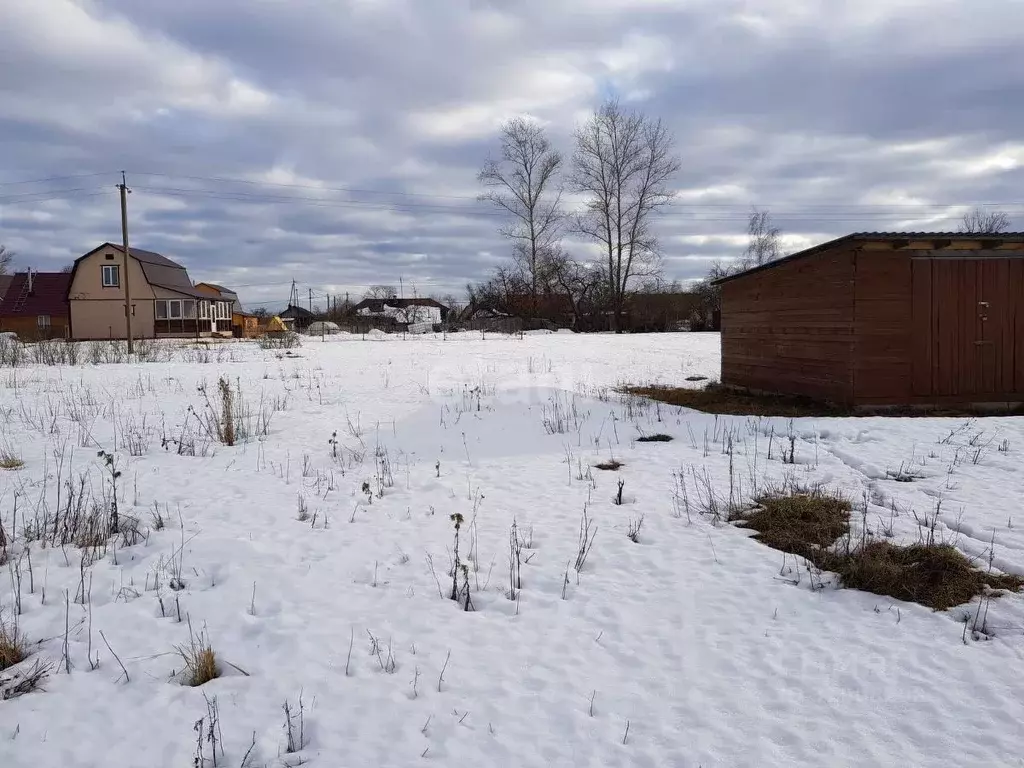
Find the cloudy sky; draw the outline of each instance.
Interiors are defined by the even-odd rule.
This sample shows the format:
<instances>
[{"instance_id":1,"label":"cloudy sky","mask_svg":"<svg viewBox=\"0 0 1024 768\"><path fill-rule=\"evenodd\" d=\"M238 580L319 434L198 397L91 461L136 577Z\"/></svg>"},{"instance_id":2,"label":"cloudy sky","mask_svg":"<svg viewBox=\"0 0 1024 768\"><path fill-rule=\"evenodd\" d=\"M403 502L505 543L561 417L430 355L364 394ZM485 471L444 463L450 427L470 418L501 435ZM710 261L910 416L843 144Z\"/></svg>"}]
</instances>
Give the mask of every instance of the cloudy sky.
<instances>
[{"instance_id":1,"label":"cloudy sky","mask_svg":"<svg viewBox=\"0 0 1024 768\"><path fill-rule=\"evenodd\" d=\"M422 294L456 291L508 258L495 213L477 200L476 170L495 146L497 126L510 116L531 115L545 124L558 147L570 153L572 128L609 94L671 124L682 163L676 202L658 221L667 279L696 278L716 259L733 257L744 249L745 218L752 205L770 208L790 250L854 230L953 228L967 206L997 204L1024 230L1024 44L1024 3L1010 0L307 0L2 0L0 15L0 242L19 253L18 266L54 270L105 240L119 240L118 171L129 174L131 242L185 262L193 278L235 285L249 304L285 302L293 278L303 292L362 294L371 283L399 284ZM583 257L587 244L568 243Z\"/></svg>"}]
</instances>

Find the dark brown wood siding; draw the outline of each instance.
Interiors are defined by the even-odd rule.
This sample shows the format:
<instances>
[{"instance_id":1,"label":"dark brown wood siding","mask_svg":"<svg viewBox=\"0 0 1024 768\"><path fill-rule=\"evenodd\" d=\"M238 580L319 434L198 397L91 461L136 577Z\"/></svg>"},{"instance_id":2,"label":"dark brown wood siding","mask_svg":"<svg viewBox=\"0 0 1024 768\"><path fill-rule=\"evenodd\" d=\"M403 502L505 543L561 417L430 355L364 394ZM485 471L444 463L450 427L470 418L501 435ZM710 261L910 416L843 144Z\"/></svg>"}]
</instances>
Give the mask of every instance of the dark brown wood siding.
<instances>
[{"instance_id":1,"label":"dark brown wood siding","mask_svg":"<svg viewBox=\"0 0 1024 768\"><path fill-rule=\"evenodd\" d=\"M1024 261L1019 254L988 250L964 254L920 253L912 261L913 311L911 344L912 356L912 402L999 402L1024 400L1024 326Z\"/></svg>"},{"instance_id":2,"label":"dark brown wood siding","mask_svg":"<svg viewBox=\"0 0 1024 768\"><path fill-rule=\"evenodd\" d=\"M69 324L67 315L55 315L49 316L49 325L41 327L37 316L14 316L0 317L0 332L12 332L17 334L22 341L32 341L57 338L63 339L68 337L68 328Z\"/></svg>"},{"instance_id":3,"label":"dark brown wood siding","mask_svg":"<svg viewBox=\"0 0 1024 768\"><path fill-rule=\"evenodd\" d=\"M855 271L855 342L853 356L855 403L909 403L912 396L914 376L913 357L914 295L910 253L900 250L886 251L860 250L857 255Z\"/></svg>"},{"instance_id":4,"label":"dark brown wood siding","mask_svg":"<svg viewBox=\"0 0 1024 768\"><path fill-rule=\"evenodd\" d=\"M786 263L722 284L722 380L724 384L758 390L800 395L843 403L851 402L853 397L852 354L854 323L854 250L845 248Z\"/></svg>"}]
</instances>

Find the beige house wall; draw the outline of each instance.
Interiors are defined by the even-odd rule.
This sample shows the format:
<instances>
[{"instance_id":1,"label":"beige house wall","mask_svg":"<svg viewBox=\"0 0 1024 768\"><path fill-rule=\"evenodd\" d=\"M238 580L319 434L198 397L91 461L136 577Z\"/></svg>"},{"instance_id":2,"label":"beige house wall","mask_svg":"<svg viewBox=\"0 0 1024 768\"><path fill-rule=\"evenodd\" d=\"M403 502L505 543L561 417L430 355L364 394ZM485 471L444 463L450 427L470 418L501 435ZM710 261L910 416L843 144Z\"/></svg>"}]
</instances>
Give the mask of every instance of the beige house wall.
<instances>
[{"instance_id":1,"label":"beige house wall","mask_svg":"<svg viewBox=\"0 0 1024 768\"><path fill-rule=\"evenodd\" d=\"M119 338L124 339L127 334L123 299L119 300L101 300L85 301L72 298L70 302L71 325L73 338L77 340L87 340ZM133 297L132 303L134 310L132 321L133 338L153 338L155 334L154 302L150 299L144 299L136 302Z\"/></svg>"},{"instance_id":2,"label":"beige house wall","mask_svg":"<svg viewBox=\"0 0 1024 768\"><path fill-rule=\"evenodd\" d=\"M69 293L70 300L124 300L124 258L120 252L108 247L98 251L87 258L79 262ZM128 268L129 286L133 299L154 299L154 293L148 282L138 261L130 258ZM102 265L121 265L121 285L115 288L102 286Z\"/></svg>"}]
</instances>

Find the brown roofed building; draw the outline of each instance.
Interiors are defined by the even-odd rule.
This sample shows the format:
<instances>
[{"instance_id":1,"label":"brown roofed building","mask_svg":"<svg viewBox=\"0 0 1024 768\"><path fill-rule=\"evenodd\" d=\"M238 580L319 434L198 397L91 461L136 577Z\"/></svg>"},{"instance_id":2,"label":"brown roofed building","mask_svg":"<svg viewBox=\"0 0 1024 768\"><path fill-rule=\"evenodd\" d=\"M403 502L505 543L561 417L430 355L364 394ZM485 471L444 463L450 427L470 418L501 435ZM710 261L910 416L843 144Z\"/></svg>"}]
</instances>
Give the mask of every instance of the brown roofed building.
<instances>
[{"instance_id":1,"label":"brown roofed building","mask_svg":"<svg viewBox=\"0 0 1024 768\"><path fill-rule=\"evenodd\" d=\"M854 406L961 405L1024 403L1024 233L979 234L914 232L910 233L854 233L721 280L722 384L775 393L800 395Z\"/></svg>"},{"instance_id":2,"label":"brown roofed building","mask_svg":"<svg viewBox=\"0 0 1024 768\"><path fill-rule=\"evenodd\" d=\"M231 334L231 300L219 301L196 289L183 266L157 253L132 247L127 265L128 274L124 276L125 262L123 247L110 243L105 243L75 261L70 277L69 299L72 337L76 339L125 339L126 335L125 278L131 295L132 333L134 338L185 337Z\"/></svg>"},{"instance_id":3,"label":"brown roofed building","mask_svg":"<svg viewBox=\"0 0 1024 768\"><path fill-rule=\"evenodd\" d=\"M53 338L64 338L68 335L69 317L68 290L70 283L70 275L66 273L44 273L29 271L12 274L0 304L0 332L14 332L24 341Z\"/></svg>"},{"instance_id":4,"label":"brown roofed building","mask_svg":"<svg viewBox=\"0 0 1024 768\"><path fill-rule=\"evenodd\" d=\"M247 312L243 309L237 293L220 285L207 282L200 282L195 285L195 290L213 298L220 298L231 303L231 324L233 336L244 338L253 338L259 334L259 318L254 314Z\"/></svg>"}]
</instances>

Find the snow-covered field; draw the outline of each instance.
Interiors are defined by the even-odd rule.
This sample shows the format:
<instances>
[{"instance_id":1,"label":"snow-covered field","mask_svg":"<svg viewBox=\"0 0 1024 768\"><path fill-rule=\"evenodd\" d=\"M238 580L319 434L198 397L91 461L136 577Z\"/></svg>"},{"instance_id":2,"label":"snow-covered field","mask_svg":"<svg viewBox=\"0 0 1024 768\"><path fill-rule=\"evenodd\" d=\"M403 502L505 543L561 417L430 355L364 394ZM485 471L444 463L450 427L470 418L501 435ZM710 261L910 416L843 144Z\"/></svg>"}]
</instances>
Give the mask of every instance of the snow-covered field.
<instances>
[{"instance_id":1,"label":"snow-covered field","mask_svg":"<svg viewBox=\"0 0 1024 768\"><path fill-rule=\"evenodd\" d=\"M717 335L528 335L524 338L464 335L385 339L338 336L309 342L287 355L244 343L175 352L175 362L0 369L0 449L23 459L24 467L0 472L0 520L9 540L0 582L0 608L31 643L32 657L0 678L51 662L44 689L0 702L0 767L193 766L199 741L206 766L652 766L1024 765L1024 596L993 600L983 634L964 633L963 619L976 605L944 612L827 585L737 527L699 513L711 485L722 504L785 477L844 490L867 510L868 528L914 542L924 524L986 563L993 538L995 567L1024 575L1024 424L1021 419L759 419L715 417L621 397L612 388L624 383L684 384L692 375L718 376ZM109 511L115 482L122 530L138 518L139 542L124 534L101 550L46 545L77 505ZM175 649L190 642L190 628L209 638L223 676L197 689L181 685L182 659ZM226 447L204 433L208 404L220 404L223 376L251 438ZM515 523L521 544L521 592L510 600L510 528ZM449 600L458 514L458 591L468 588L473 610ZM597 533L581 570L575 569L583 511ZM676 438L670 443L638 443L635 438L660 431ZM219 710L215 745L209 741L208 709ZM624 463L617 472L592 467L612 458ZM285 702L294 722L289 753ZM626 534L642 519L636 543ZM796 464L781 461L792 444Z\"/></svg>"}]
</instances>

